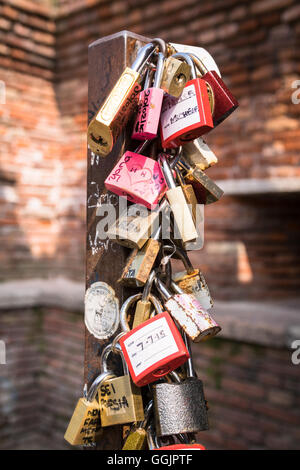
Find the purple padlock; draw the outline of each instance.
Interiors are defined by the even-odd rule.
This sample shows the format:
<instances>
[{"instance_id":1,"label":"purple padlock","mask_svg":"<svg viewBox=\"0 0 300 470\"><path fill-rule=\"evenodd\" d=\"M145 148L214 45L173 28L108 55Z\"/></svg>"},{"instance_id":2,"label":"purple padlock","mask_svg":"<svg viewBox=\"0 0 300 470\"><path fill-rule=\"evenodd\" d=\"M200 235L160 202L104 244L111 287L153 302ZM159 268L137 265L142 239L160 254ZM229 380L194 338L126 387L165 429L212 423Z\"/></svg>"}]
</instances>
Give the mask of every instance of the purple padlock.
<instances>
[{"instance_id":1,"label":"purple padlock","mask_svg":"<svg viewBox=\"0 0 300 470\"><path fill-rule=\"evenodd\" d=\"M148 86L148 81L146 77L146 86L143 91L140 91L137 117L135 123L132 138L139 140L154 139L157 135L164 92L160 87L162 77L164 68L164 55L159 51L157 62L156 71L152 88Z\"/></svg>"}]
</instances>

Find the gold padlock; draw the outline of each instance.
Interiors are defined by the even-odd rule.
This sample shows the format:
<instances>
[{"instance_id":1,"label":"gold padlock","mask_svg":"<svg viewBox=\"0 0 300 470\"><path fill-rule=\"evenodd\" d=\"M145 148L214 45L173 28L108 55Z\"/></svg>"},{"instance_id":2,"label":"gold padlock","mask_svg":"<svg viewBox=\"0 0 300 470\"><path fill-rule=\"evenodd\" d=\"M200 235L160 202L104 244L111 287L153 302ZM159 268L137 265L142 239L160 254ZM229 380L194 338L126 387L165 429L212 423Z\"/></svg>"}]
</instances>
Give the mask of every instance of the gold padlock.
<instances>
[{"instance_id":1,"label":"gold padlock","mask_svg":"<svg viewBox=\"0 0 300 470\"><path fill-rule=\"evenodd\" d=\"M205 310L207 310L213 307L213 301L211 295L204 277L200 269L193 267L191 262L186 252L177 247L176 250L176 255L180 258L183 263L185 270L178 272L172 274L172 279L182 290L188 294L193 294ZM174 252L174 247L167 245L164 246L164 251L169 252Z\"/></svg>"},{"instance_id":2,"label":"gold padlock","mask_svg":"<svg viewBox=\"0 0 300 470\"><path fill-rule=\"evenodd\" d=\"M146 283L152 268L154 264L158 254L160 250L161 244L159 240L161 232L161 226L159 226L155 233L151 237L140 250L136 248L130 254L126 263L125 267L119 280L123 285L136 287L140 287Z\"/></svg>"},{"instance_id":3,"label":"gold padlock","mask_svg":"<svg viewBox=\"0 0 300 470\"><path fill-rule=\"evenodd\" d=\"M218 185L201 170L197 167L193 167L181 158L178 163L178 167L184 172L183 176L186 181L191 184L194 188L198 203L203 204L208 204L213 203L219 200L223 196L224 192Z\"/></svg>"},{"instance_id":4,"label":"gold padlock","mask_svg":"<svg viewBox=\"0 0 300 470\"><path fill-rule=\"evenodd\" d=\"M159 216L161 206L150 212L143 206L135 204L124 210L124 211L111 227L108 228L107 234L108 238L124 246L131 248L141 249L150 237Z\"/></svg>"},{"instance_id":5,"label":"gold padlock","mask_svg":"<svg viewBox=\"0 0 300 470\"><path fill-rule=\"evenodd\" d=\"M124 376L117 377L104 381L99 390L100 413L101 417L101 424L103 427L120 424L142 421L144 418L144 411L141 393L141 389L134 384L131 380L126 362L123 356L122 350L118 344L114 346L111 344L104 348L101 357L101 367L104 373L107 371L107 360L108 356L113 350L121 354L124 373Z\"/></svg>"},{"instance_id":6,"label":"gold padlock","mask_svg":"<svg viewBox=\"0 0 300 470\"><path fill-rule=\"evenodd\" d=\"M152 306L150 293L156 273L153 269L149 276L149 278L143 290L143 293L141 298L137 303L134 316L132 328L133 329L138 326L142 323L149 319L151 312L151 308Z\"/></svg>"},{"instance_id":7,"label":"gold padlock","mask_svg":"<svg viewBox=\"0 0 300 470\"><path fill-rule=\"evenodd\" d=\"M82 397L78 401L64 436L64 439L72 445L89 445L97 441L101 434L100 407L99 401L97 400L96 396L98 389L105 380L115 377L115 376L112 372L107 370L106 372L102 373L94 380L86 397Z\"/></svg>"},{"instance_id":8,"label":"gold padlock","mask_svg":"<svg viewBox=\"0 0 300 470\"><path fill-rule=\"evenodd\" d=\"M182 146L182 155L184 159L193 167L198 168L202 171L212 166L218 162L218 160L216 156L206 143L202 138L198 138L193 141L188 142Z\"/></svg>"},{"instance_id":9,"label":"gold padlock","mask_svg":"<svg viewBox=\"0 0 300 470\"><path fill-rule=\"evenodd\" d=\"M160 48L163 41L159 39L154 39L139 50L136 58L131 67L126 67L121 76L106 99L104 103L89 124L88 129L87 141L90 148L93 152L103 157L110 153L117 138L128 121L136 106L139 93L141 89L140 80L141 82L143 68L158 44Z\"/></svg>"},{"instance_id":10,"label":"gold padlock","mask_svg":"<svg viewBox=\"0 0 300 470\"><path fill-rule=\"evenodd\" d=\"M160 87L167 93L175 98L179 98L187 82L190 78L191 71L191 67L185 62L179 60L174 57L170 56L165 61L165 65L164 69L161 83Z\"/></svg>"}]
</instances>

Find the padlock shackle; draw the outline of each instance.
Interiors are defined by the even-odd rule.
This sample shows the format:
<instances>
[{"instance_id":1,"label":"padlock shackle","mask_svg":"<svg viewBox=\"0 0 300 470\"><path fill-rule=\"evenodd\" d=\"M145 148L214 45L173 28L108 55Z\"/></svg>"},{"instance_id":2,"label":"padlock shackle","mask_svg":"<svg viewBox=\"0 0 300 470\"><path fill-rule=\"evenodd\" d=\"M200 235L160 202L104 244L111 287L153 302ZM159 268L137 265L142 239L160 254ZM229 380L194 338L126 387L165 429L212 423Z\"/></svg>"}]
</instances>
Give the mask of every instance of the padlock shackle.
<instances>
[{"instance_id":1,"label":"padlock shackle","mask_svg":"<svg viewBox=\"0 0 300 470\"><path fill-rule=\"evenodd\" d=\"M125 332L129 332L130 328L127 319L127 312L131 305L137 301L142 299L142 293L138 293L128 298L123 304L120 310L120 325L123 331ZM155 308L156 314L163 312L163 307L160 301L154 295L150 294L149 297L150 302L153 304L154 308Z\"/></svg>"},{"instance_id":2,"label":"padlock shackle","mask_svg":"<svg viewBox=\"0 0 300 470\"><path fill-rule=\"evenodd\" d=\"M176 253L180 258L183 263L185 268L187 272L187 274L191 274L195 271L189 258L186 252L178 247L176 245ZM169 245L165 245L164 248L164 250L169 251L174 251L174 249L173 247Z\"/></svg>"},{"instance_id":3,"label":"padlock shackle","mask_svg":"<svg viewBox=\"0 0 300 470\"><path fill-rule=\"evenodd\" d=\"M135 149L133 153L141 154L148 146L152 141L149 139L146 140L140 143L136 149Z\"/></svg>"},{"instance_id":4,"label":"padlock shackle","mask_svg":"<svg viewBox=\"0 0 300 470\"><path fill-rule=\"evenodd\" d=\"M144 287L142 295L142 301L148 301L153 283L155 278L156 273L155 270L152 270L149 275L148 279Z\"/></svg>"},{"instance_id":5,"label":"padlock shackle","mask_svg":"<svg viewBox=\"0 0 300 470\"><path fill-rule=\"evenodd\" d=\"M205 65L201 60L195 53L189 52L188 54L190 55L194 63L198 69L202 76L206 74L208 71L207 67Z\"/></svg>"},{"instance_id":6,"label":"padlock shackle","mask_svg":"<svg viewBox=\"0 0 300 470\"><path fill-rule=\"evenodd\" d=\"M161 235L162 227L160 224L159 226L153 233L150 238L154 240L158 241Z\"/></svg>"},{"instance_id":7,"label":"padlock shackle","mask_svg":"<svg viewBox=\"0 0 300 470\"><path fill-rule=\"evenodd\" d=\"M148 43L144 46L138 51L137 56L132 65L130 68L134 71L141 73L142 70L151 56L155 51L156 47L158 46L160 50L164 53L165 53L166 47L165 43L162 39L158 38L154 38L150 43Z\"/></svg>"},{"instance_id":8,"label":"padlock shackle","mask_svg":"<svg viewBox=\"0 0 300 470\"><path fill-rule=\"evenodd\" d=\"M145 77L143 89L145 90L149 88L150 88L151 78L152 70L148 69L147 70L146 75Z\"/></svg>"},{"instance_id":9,"label":"padlock shackle","mask_svg":"<svg viewBox=\"0 0 300 470\"><path fill-rule=\"evenodd\" d=\"M176 58L184 60L191 68L191 78L196 80L197 76L195 64L190 54L188 53L180 52L178 52L174 54L171 56Z\"/></svg>"},{"instance_id":10,"label":"padlock shackle","mask_svg":"<svg viewBox=\"0 0 300 470\"><path fill-rule=\"evenodd\" d=\"M103 372L95 378L95 379L91 385L91 386L88 393L87 392L86 400L90 402L92 402L95 398L97 392L99 388L102 384L105 381L116 377L114 373L112 371L106 370L108 371Z\"/></svg>"},{"instance_id":11,"label":"padlock shackle","mask_svg":"<svg viewBox=\"0 0 300 470\"><path fill-rule=\"evenodd\" d=\"M181 156L182 148L182 146L179 146L176 150L176 152L174 156L173 155L171 161L169 160L168 159L170 167L173 170L176 166ZM168 151L164 152L167 153L167 152Z\"/></svg>"},{"instance_id":12,"label":"padlock shackle","mask_svg":"<svg viewBox=\"0 0 300 470\"><path fill-rule=\"evenodd\" d=\"M165 155L161 153L159 156L158 160L161 166L167 185L169 189L173 189L176 188L176 184L174 179L170 165Z\"/></svg>"},{"instance_id":13,"label":"padlock shackle","mask_svg":"<svg viewBox=\"0 0 300 470\"><path fill-rule=\"evenodd\" d=\"M189 357L186 363L187 373L187 378L192 378L196 377L196 375L195 370L193 366L192 359L191 343L188 337L184 331L183 334L183 339L186 347L189 354Z\"/></svg>"},{"instance_id":14,"label":"padlock shackle","mask_svg":"<svg viewBox=\"0 0 300 470\"><path fill-rule=\"evenodd\" d=\"M159 51L158 55L156 67L156 71L154 76L153 87L154 88L160 88L161 83L164 69L164 62L165 58L163 53Z\"/></svg>"},{"instance_id":15,"label":"padlock shackle","mask_svg":"<svg viewBox=\"0 0 300 470\"><path fill-rule=\"evenodd\" d=\"M171 292L170 292L162 281L157 277L156 277L154 281L156 286L156 287L164 299L165 300L167 300L171 298L172 296Z\"/></svg>"},{"instance_id":16,"label":"padlock shackle","mask_svg":"<svg viewBox=\"0 0 300 470\"><path fill-rule=\"evenodd\" d=\"M103 350L100 359L101 364L101 368L104 372L108 372L107 361L109 354L113 352L117 352L121 357L124 375L129 375L129 372L127 363L125 359L121 348L119 344L111 345L113 344L108 344Z\"/></svg>"},{"instance_id":17,"label":"padlock shackle","mask_svg":"<svg viewBox=\"0 0 300 470\"><path fill-rule=\"evenodd\" d=\"M144 411L144 420L139 422L137 426L137 428L147 429L145 428L149 425L148 424L153 412L153 400L150 400L150 401L147 405Z\"/></svg>"}]
</instances>

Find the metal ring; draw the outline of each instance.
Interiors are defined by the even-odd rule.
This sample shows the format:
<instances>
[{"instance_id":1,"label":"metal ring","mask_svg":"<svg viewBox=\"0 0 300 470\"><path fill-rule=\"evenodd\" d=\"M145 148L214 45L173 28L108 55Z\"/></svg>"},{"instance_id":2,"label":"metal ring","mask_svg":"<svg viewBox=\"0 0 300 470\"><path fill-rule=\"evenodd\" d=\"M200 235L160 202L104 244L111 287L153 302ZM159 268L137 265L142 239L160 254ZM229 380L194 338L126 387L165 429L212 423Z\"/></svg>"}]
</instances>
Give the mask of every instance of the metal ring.
<instances>
[{"instance_id":1,"label":"metal ring","mask_svg":"<svg viewBox=\"0 0 300 470\"><path fill-rule=\"evenodd\" d=\"M87 395L87 401L92 402L94 399L96 395L98 389L102 384L105 380L109 379L114 378L116 377L114 373L111 371L105 371L107 372L103 372L95 378L91 386Z\"/></svg>"},{"instance_id":2,"label":"metal ring","mask_svg":"<svg viewBox=\"0 0 300 470\"><path fill-rule=\"evenodd\" d=\"M132 304L137 301L141 299L143 294L142 293L138 293L128 298L123 304L120 311L120 324L123 331L124 332L129 332L130 328L127 321L127 311ZM160 313L163 312L163 308L161 303L154 295L150 294L149 297L150 302L152 303L156 311L156 313Z\"/></svg>"},{"instance_id":3,"label":"metal ring","mask_svg":"<svg viewBox=\"0 0 300 470\"><path fill-rule=\"evenodd\" d=\"M117 335L115 337L112 341L111 345L113 352L118 352L117 345L117 344L121 338L122 337L127 333L123 331L124 332L121 332Z\"/></svg>"}]
</instances>

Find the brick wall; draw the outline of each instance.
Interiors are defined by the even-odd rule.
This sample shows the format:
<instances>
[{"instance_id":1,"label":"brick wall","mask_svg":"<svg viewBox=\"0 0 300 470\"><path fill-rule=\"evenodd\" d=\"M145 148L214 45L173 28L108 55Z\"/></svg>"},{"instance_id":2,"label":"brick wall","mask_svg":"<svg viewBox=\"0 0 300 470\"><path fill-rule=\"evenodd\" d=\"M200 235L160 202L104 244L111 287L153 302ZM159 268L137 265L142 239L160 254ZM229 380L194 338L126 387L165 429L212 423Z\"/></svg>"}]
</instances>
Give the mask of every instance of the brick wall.
<instances>
[{"instance_id":1,"label":"brick wall","mask_svg":"<svg viewBox=\"0 0 300 470\"><path fill-rule=\"evenodd\" d=\"M1 247L0 280L63 276L80 281L84 279L84 241L85 207L88 44L102 36L126 29L149 37L160 36L168 40L204 46L214 55L226 82L240 101L240 108L206 139L219 158L219 164L207 171L212 178L229 182L233 191L216 205L206 207L206 240L204 249L192 258L205 274L214 298L229 300L259 301L299 297L299 192L289 193L289 184L299 181L299 105L291 104L292 82L299 78L300 8L296 0L202 0L122 1L78 0L50 1L8 0L0 2L0 79L6 85L6 104L0 104L0 237ZM37 446L63 448L62 434L82 386L83 330L82 315L50 308L1 311L0 339L8 340L9 364L1 367L0 430L2 448ZM296 366L290 366L290 351L221 340L201 345L201 356L195 354L198 370L202 371L211 408L212 430L202 438L209 448L297 448L299 437L296 427L299 422L299 391ZM234 193L237 185L248 187L247 182L264 180L260 187L278 178L285 189L284 193L274 190L270 195L258 194L242 196ZM248 423L240 433L241 422Z\"/></svg>"}]
</instances>

